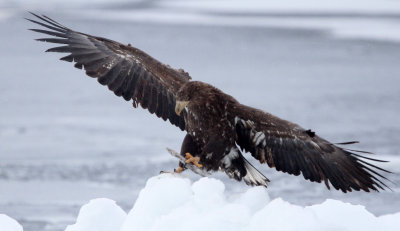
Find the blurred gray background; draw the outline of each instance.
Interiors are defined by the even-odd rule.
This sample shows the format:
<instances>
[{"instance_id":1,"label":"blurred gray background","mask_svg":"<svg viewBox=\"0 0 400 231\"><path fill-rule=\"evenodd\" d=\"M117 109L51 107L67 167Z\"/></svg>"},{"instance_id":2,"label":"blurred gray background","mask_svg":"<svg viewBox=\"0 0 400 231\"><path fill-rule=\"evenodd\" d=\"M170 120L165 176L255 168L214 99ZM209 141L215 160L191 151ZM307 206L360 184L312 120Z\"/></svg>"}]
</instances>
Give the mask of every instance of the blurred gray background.
<instances>
[{"instance_id":1,"label":"blurred gray background","mask_svg":"<svg viewBox=\"0 0 400 231\"><path fill-rule=\"evenodd\" d=\"M364 206L375 215L400 212L400 178L397 172L400 166L400 27L400 1L382 0L352 1L351 5L342 0L332 3L310 0L301 1L287 0L272 4L254 0L174 1L117 1L112 4L105 0L71 1L14 1L0 0L0 211L18 220L26 231L59 231L75 221L80 207L91 199L101 197L113 199L128 212L147 179L163 170L171 170L176 167L176 160L165 151L166 146L178 150L185 134L174 127L142 109L135 109L69 63L58 61L62 55L42 52L53 45L33 41L42 36L26 29L38 27L22 18L31 17L26 10L46 15L75 30L131 44L174 68L183 68L190 73L193 79L210 83L232 95L241 102L264 110L313 130L332 142L358 140L362 142L351 147L376 153L378 157L392 162L379 165L397 173L386 175L393 183L387 184L394 190L377 193L357 193L344 194L327 190L324 185L306 182L300 177L294 177L256 164L272 181L268 190L272 198L280 197L295 204L309 205L333 198ZM233 196L246 190L247 186L217 173L218 178L225 182L227 193ZM186 171L187 176L195 181L198 177Z\"/></svg>"}]
</instances>

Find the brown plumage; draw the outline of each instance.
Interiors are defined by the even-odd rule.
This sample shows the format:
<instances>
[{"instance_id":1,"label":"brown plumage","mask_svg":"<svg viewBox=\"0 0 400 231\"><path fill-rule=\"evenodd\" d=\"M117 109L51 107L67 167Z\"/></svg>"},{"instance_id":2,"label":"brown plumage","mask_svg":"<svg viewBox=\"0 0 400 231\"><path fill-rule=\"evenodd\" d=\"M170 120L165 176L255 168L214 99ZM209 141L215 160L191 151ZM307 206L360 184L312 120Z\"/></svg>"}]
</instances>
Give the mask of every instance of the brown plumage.
<instances>
[{"instance_id":1,"label":"brown plumage","mask_svg":"<svg viewBox=\"0 0 400 231\"><path fill-rule=\"evenodd\" d=\"M132 100L135 107L139 105L188 133L182 144L181 155L188 153L200 158L199 163L203 166L202 171L209 172L221 170L225 172L229 177L244 181L250 185L260 185L267 186L269 180L249 163L242 155L242 151L251 153L253 157L277 170L296 175L302 174L305 179L316 182L324 182L329 189L329 183L336 189L344 192L364 190L365 191L385 189L386 185L381 181L385 178L378 171L389 172L366 161L385 162L364 156L352 150L342 148L323 139L310 130L306 130L295 124L276 117L270 114L241 104L231 96L208 84L191 80L190 76L181 69L174 69L161 63L139 49L107 39L74 31L45 16L34 15L40 20L27 19L48 29L30 29L37 32L52 36L36 40L40 41L63 44L46 51L70 53L60 60L75 62L75 67L84 69L87 75L97 79L100 84L105 85L118 96L122 96L127 101ZM185 168L185 164L180 163L181 168Z\"/></svg>"}]
</instances>

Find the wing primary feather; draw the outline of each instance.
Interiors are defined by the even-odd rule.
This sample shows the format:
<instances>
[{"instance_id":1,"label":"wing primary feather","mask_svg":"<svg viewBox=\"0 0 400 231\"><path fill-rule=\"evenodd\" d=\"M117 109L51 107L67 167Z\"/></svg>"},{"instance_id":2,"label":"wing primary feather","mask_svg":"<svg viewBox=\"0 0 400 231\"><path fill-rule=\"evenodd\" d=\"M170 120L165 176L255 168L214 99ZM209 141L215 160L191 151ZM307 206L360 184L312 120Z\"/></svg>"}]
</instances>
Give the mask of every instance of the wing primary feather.
<instances>
[{"instance_id":1,"label":"wing primary feather","mask_svg":"<svg viewBox=\"0 0 400 231\"><path fill-rule=\"evenodd\" d=\"M383 189L382 186L383 186L391 190L392 190L391 188L387 186L387 185L377 178L375 176L371 175L371 178L373 178L376 182L372 182L376 185L382 189ZM385 177L378 173L374 170L366 166L364 166L365 169L373 174L374 174L394 184L395 183L391 181ZM378 182L379 182L379 184L377 183ZM380 184L382 185L379 185Z\"/></svg>"},{"instance_id":2,"label":"wing primary feather","mask_svg":"<svg viewBox=\"0 0 400 231\"><path fill-rule=\"evenodd\" d=\"M83 68L83 64L81 63L77 63L73 66L76 68L81 69Z\"/></svg>"},{"instance_id":3,"label":"wing primary feather","mask_svg":"<svg viewBox=\"0 0 400 231\"><path fill-rule=\"evenodd\" d=\"M386 170L377 166L372 164L360 159L357 159L357 161L362 162L362 163L377 169L387 173L389 173L393 174L393 172ZM364 167L366 167L365 165Z\"/></svg>"},{"instance_id":4,"label":"wing primary feather","mask_svg":"<svg viewBox=\"0 0 400 231\"><path fill-rule=\"evenodd\" d=\"M55 32L41 29L28 29L35 32L36 32L45 34L55 36L57 37L68 38L68 37L69 36L64 33Z\"/></svg>"},{"instance_id":5,"label":"wing primary feather","mask_svg":"<svg viewBox=\"0 0 400 231\"><path fill-rule=\"evenodd\" d=\"M101 60L108 57L101 53L97 53L93 52L94 53L80 54L78 55L72 54L73 57L76 62L79 62L85 65L85 70L88 71L93 71L97 70L100 66L104 64Z\"/></svg>"},{"instance_id":6,"label":"wing primary feather","mask_svg":"<svg viewBox=\"0 0 400 231\"><path fill-rule=\"evenodd\" d=\"M366 159L378 162L382 162L385 163L390 161L376 159L368 157L363 156L355 153L351 153L351 155L357 156L357 157Z\"/></svg>"},{"instance_id":7,"label":"wing primary feather","mask_svg":"<svg viewBox=\"0 0 400 231\"><path fill-rule=\"evenodd\" d=\"M344 150L348 151L361 153L366 154L370 154L374 155L375 153L370 152L366 151L356 150L351 149L343 148Z\"/></svg>"},{"instance_id":8,"label":"wing primary feather","mask_svg":"<svg viewBox=\"0 0 400 231\"><path fill-rule=\"evenodd\" d=\"M48 20L44 20L47 22L55 26L58 26L67 30L71 30L70 29L61 24L54 20L44 15L42 15L43 17L44 18Z\"/></svg>"},{"instance_id":9,"label":"wing primary feather","mask_svg":"<svg viewBox=\"0 0 400 231\"><path fill-rule=\"evenodd\" d=\"M38 39L34 39L37 41L43 42L47 42L61 44L68 44L68 40L66 39L50 38L42 38Z\"/></svg>"},{"instance_id":10,"label":"wing primary feather","mask_svg":"<svg viewBox=\"0 0 400 231\"><path fill-rule=\"evenodd\" d=\"M69 53L73 53L74 55L79 54L89 54L95 52L94 50L86 48L86 49L79 48L75 48L67 45L68 46L62 46L50 48L45 51L48 52L52 52Z\"/></svg>"},{"instance_id":11,"label":"wing primary feather","mask_svg":"<svg viewBox=\"0 0 400 231\"><path fill-rule=\"evenodd\" d=\"M73 56L72 55L69 55L65 56L61 58L60 59L60 60L69 62L73 62L74 60Z\"/></svg>"},{"instance_id":12,"label":"wing primary feather","mask_svg":"<svg viewBox=\"0 0 400 231\"><path fill-rule=\"evenodd\" d=\"M66 32L66 29L57 27L55 27L39 22L31 19L25 18L27 20L34 23L42 26L55 31L62 32Z\"/></svg>"},{"instance_id":13,"label":"wing primary feather","mask_svg":"<svg viewBox=\"0 0 400 231\"><path fill-rule=\"evenodd\" d=\"M359 143L359 141L348 141L348 142L334 143L337 145L347 145Z\"/></svg>"},{"instance_id":14,"label":"wing primary feather","mask_svg":"<svg viewBox=\"0 0 400 231\"><path fill-rule=\"evenodd\" d=\"M62 25L54 20L49 18L50 17L44 16L45 15L40 16L32 12L29 12L29 13L38 18L54 26L68 30L68 28Z\"/></svg>"}]
</instances>

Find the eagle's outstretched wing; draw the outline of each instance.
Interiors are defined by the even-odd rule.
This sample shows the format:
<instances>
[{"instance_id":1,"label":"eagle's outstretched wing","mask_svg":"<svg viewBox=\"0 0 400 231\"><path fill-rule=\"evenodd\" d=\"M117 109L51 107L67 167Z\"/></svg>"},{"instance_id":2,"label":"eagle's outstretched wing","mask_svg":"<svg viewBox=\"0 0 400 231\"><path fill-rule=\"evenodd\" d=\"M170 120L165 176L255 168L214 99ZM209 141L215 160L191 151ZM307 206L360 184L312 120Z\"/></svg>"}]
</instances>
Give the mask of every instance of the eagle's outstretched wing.
<instances>
[{"instance_id":1,"label":"eagle's outstretched wing","mask_svg":"<svg viewBox=\"0 0 400 231\"><path fill-rule=\"evenodd\" d=\"M237 139L237 144L243 149L251 153L251 155L262 163L266 163L271 167L275 167L276 170L295 175L302 173L305 179L315 182L320 182L324 181L327 187L330 188L328 182L336 189L345 192L355 190L357 191L362 190L367 191L388 188L379 178L387 179L377 171L389 172L364 160L384 162L357 154L353 151L343 149L321 138L310 130L306 130L295 124L278 118L270 114L241 104L237 104L230 113L235 116L234 122L236 127Z\"/></svg>"},{"instance_id":2,"label":"eagle's outstretched wing","mask_svg":"<svg viewBox=\"0 0 400 231\"><path fill-rule=\"evenodd\" d=\"M163 64L142 51L129 45L125 45L111 40L82 33L72 30L45 16L40 16L32 13L38 20L26 19L32 22L47 28L46 30L40 29L30 29L33 31L53 36L49 38L36 39L39 41L48 42L64 45L48 49L47 52L61 52L70 54L60 59L62 60L76 63L75 67L85 70L88 76L96 78L100 84L105 85L118 96L121 96L128 101L132 99L135 107L138 103L144 108L164 119L169 121L183 130L185 129L184 112L179 116L175 113L175 94L184 83L190 81L190 76L182 70L177 70Z\"/></svg>"}]
</instances>

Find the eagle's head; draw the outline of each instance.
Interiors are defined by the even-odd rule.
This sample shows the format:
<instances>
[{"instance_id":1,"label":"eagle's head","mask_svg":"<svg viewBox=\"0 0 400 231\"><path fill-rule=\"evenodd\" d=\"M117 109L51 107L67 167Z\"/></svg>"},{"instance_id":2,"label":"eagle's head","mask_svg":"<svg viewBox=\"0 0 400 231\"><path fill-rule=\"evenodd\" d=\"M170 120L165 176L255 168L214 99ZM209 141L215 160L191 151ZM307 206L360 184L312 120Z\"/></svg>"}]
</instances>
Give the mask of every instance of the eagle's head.
<instances>
[{"instance_id":1,"label":"eagle's head","mask_svg":"<svg viewBox=\"0 0 400 231\"><path fill-rule=\"evenodd\" d=\"M175 111L178 116L186 106L193 106L197 104L202 102L206 102L212 98L213 92L214 87L208 84L202 82L196 81L192 81L185 84L180 88L175 97L176 97L176 102Z\"/></svg>"}]
</instances>

